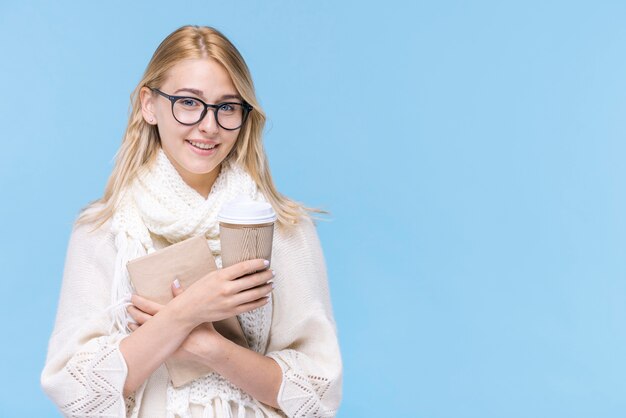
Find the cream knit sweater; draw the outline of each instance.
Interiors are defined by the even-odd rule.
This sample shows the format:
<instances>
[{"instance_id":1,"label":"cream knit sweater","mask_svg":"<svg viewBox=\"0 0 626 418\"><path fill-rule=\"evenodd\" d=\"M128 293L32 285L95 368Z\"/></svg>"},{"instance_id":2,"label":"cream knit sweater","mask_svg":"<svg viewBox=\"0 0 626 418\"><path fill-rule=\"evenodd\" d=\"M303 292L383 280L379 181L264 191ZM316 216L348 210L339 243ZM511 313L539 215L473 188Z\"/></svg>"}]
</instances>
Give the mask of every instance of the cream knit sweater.
<instances>
[{"instance_id":1,"label":"cream knit sweater","mask_svg":"<svg viewBox=\"0 0 626 418\"><path fill-rule=\"evenodd\" d=\"M274 359L282 369L283 378L278 397L280 411L254 400L255 407L251 408L233 397L232 385L226 381L218 387L208 388L199 383L191 386L182 401L188 410L180 416L254 418L259 416L276 417L334 417L341 401L342 385L342 363L330 299L324 259L315 227L311 219L304 218L291 230L276 228L272 253L272 267L276 273L272 302L256 316L239 317L248 338L258 342L257 350ZM57 316L41 378L42 387L64 415L74 417L120 417L133 415L144 418L167 418L166 405L168 375L165 366L158 368L132 398L124 399L122 393L127 371L125 361L119 349L120 336L110 334L111 319L107 308L110 303L111 284L116 253L115 240L108 222L92 233L90 225L75 226L69 241ZM167 242L154 236L155 247L163 248ZM250 323L251 317L259 324Z\"/></svg>"}]
</instances>

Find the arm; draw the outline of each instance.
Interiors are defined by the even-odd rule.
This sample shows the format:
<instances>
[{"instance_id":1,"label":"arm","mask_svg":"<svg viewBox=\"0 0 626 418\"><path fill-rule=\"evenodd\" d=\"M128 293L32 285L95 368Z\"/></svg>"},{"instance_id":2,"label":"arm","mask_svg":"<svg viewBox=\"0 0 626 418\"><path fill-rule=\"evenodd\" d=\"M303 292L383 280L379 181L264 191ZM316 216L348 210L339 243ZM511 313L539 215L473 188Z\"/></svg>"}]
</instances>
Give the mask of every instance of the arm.
<instances>
[{"instance_id":1,"label":"arm","mask_svg":"<svg viewBox=\"0 0 626 418\"><path fill-rule=\"evenodd\" d=\"M193 322L186 319L175 305L171 303L164 306L162 310L146 323L120 342L119 348L127 364L128 372L124 387L124 394L127 396L131 394L178 348L192 330L194 326Z\"/></svg>"},{"instance_id":2,"label":"arm","mask_svg":"<svg viewBox=\"0 0 626 418\"><path fill-rule=\"evenodd\" d=\"M134 295L132 301L134 305L128 308L130 314L142 325L138 327L133 327L134 332L120 343L120 349L127 363L128 375L124 388L125 393L131 393L145 381L168 357L172 355L187 338L189 334L201 324L221 320L263 306L269 300L265 297L271 290L271 285L266 283L273 277L273 273L262 260L258 259L244 262L211 273L196 282L186 291L174 298L165 307ZM199 332L207 328L200 328L194 335L198 338ZM205 345L213 344L210 340Z\"/></svg>"},{"instance_id":3,"label":"arm","mask_svg":"<svg viewBox=\"0 0 626 418\"><path fill-rule=\"evenodd\" d=\"M293 231L284 232L273 254L273 268L277 271L272 323L266 355L278 363L282 372L282 383L279 391L278 402L281 410L289 417L333 417L337 412L342 398L342 363L335 321L333 315L324 258L315 227L311 219L304 217Z\"/></svg>"},{"instance_id":4,"label":"arm","mask_svg":"<svg viewBox=\"0 0 626 418\"><path fill-rule=\"evenodd\" d=\"M179 348L173 355L207 365L235 385L256 399L275 408L279 408L277 401L277 395L282 379L281 369L275 361L263 355L234 343L217 332L211 323L205 323L195 328L184 340ZM133 300L134 306L129 308L129 312L139 325L131 324L131 328L135 334L157 322L167 307L140 297L134 296ZM182 290L173 286L172 291L177 300Z\"/></svg>"},{"instance_id":5,"label":"arm","mask_svg":"<svg viewBox=\"0 0 626 418\"><path fill-rule=\"evenodd\" d=\"M134 403L132 398L124 399L124 393L133 392L154 370L156 361L150 356L142 356L146 347L154 349L166 333L157 330L158 326L152 326L131 339L125 335L111 332L111 319L108 311L116 250L114 237L107 224L94 232L89 232L90 226L80 226L73 229L67 252L62 287L54 330L50 339L46 363L41 375L42 388L64 415L89 417L104 416L125 416ZM233 315L231 309L234 304L244 310L250 310L265 302L259 299L259 293L267 294L271 286L262 286L248 292L244 290L267 281L270 276L269 272L246 276L236 284L228 284L225 292L231 292L230 302L218 306L212 311L192 314L201 322L215 314L224 318ZM189 329L187 317L178 317L179 308L174 303L157 321L169 330L177 329L177 339ZM248 272L264 269L258 264L234 265L228 277L238 277ZM159 349L158 357L166 357L173 344ZM190 306L209 305L197 303L191 292L188 296ZM246 303L251 297L256 301ZM206 280L204 286L211 286ZM196 296L204 294L199 291Z\"/></svg>"},{"instance_id":6,"label":"arm","mask_svg":"<svg viewBox=\"0 0 626 418\"><path fill-rule=\"evenodd\" d=\"M224 377L263 403L282 410L290 417L334 416L341 400L342 368L335 324L333 319L322 253L313 224L306 218L298 230L280 240L273 258L273 266L276 270L274 297L274 312L270 334L269 353L265 356L231 342L217 333L211 324L204 324L194 329L174 355L181 355L208 365ZM142 298L135 298L133 303L138 307L130 310L132 316L141 326L132 326L135 330L140 329L157 316L162 306ZM182 294L194 293L191 288Z\"/></svg>"},{"instance_id":7,"label":"arm","mask_svg":"<svg viewBox=\"0 0 626 418\"><path fill-rule=\"evenodd\" d=\"M275 408L279 408L277 401L278 393L282 380L282 372L277 363L272 359L247 348L240 346L217 333L215 343L211 345L211 351L205 353L204 361L218 373L235 385L243 390L257 400Z\"/></svg>"},{"instance_id":8,"label":"arm","mask_svg":"<svg viewBox=\"0 0 626 418\"><path fill-rule=\"evenodd\" d=\"M113 262L116 252L113 238L104 227L90 234L88 226L73 226L67 250L61 290L54 329L50 338L45 366L41 375L41 384L44 391L65 416L95 417L100 416L125 416L127 407L122 390L127 371L125 362L118 349L119 342L124 336L110 333L110 320L107 310L110 300L110 288L113 275Z\"/></svg>"},{"instance_id":9,"label":"arm","mask_svg":"<svg viewBox=\"0 0 626 418\"><path fill-rule=\"evenodd\" d=\"M271 265L276 271L272 322L266 356L256 353L220 337L205 346L209 349L203 353L204 360L219 373L260 401L283 411L289 418L322 417L331 417L336 414L341 399L342 367L335 324L333 319L323 256L315 228L310 218L303 218L300 224L289 232L282 231L276 236Z\"/></svg>"}]
</instances>

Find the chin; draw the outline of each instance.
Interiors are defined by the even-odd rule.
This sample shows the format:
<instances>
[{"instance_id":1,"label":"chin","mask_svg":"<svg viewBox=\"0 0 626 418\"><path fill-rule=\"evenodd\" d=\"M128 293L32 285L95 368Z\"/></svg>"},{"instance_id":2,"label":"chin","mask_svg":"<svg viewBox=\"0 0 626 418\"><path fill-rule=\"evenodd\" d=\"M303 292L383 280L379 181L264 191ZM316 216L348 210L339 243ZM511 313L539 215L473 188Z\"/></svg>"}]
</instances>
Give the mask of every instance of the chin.
<instances>
[{"instance_id":1,"label":"chin","mask_svg":"<svg viewBox=\"0 0 626 418\"><path fill-rule=\"evenodd\" d=\"M186 170L190 173L196 175L204 175L208 174L212 172L217 168L219 167L219 165L217 166L209 166L211 167L206 166L200 167L196 166L190 167L185 167Z\"/></svg>"},{"instance_id":2,"label":"chin","mask_svg":"<svg viewBox=\"0 0 626 418\"><path fill-rule=\"evenodd\" d=\"M217 168L219 168L225 157L221 156L213 156L210 158L199 158L194 155L185 155L185 153L175 153L172 158L168 157L180 171L181 169L192 175L206 175L212 172ZM168 153L166 150L166 156Z\"/></svg>"},{"instance_id":3,"label":"chin","mask_svg":"<svg viewBox=\"0 0 626 418\"><path fill-rule=\"evenodd\" d=\"M221 163L224 160L220 160L220 161L216 163L206 164L199 164L197 163L187 164L184 166L187 171L194 174L198 175L207 174L213 172L217 168L219 168Z\"/></svg>"}]
</instances>

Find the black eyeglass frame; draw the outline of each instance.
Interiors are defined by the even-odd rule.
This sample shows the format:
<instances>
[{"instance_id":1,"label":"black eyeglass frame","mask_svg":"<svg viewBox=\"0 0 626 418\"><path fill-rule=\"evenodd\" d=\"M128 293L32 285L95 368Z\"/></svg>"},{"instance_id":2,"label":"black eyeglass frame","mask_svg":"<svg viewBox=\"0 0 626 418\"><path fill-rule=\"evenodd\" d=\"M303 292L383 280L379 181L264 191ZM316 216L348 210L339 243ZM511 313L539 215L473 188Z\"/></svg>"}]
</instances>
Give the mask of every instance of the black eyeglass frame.
<instances>
[{"instance_id":1,"label":"black eyeglass frame","mask_svg":"<svg viewBox=\"0 0 626 418\"><path fill-rule=\"evenodd\" d=\"M214 109L214 116L217 123L221 128L230 131L239 129L243 126L247 119L248 114L253 110L253 106L244 101L240 102L224 102L216 104L208 104L197 98L192 96L177 96L169 95L156 88L150 87L148 88L171 101L172 115L177 122L186 126L192 126L201 122L207 114L209 108ZM198 121L191 123L184 123L177 119L174 112L174 108L175 102L180 99L192 99L202 104L204 108ZM218 113L220 108L226 105L234 105L232 104L241 105L243 110L242 121L238 127L234 128L226 128L219 122Z\"/></svg>"}]
</instances>

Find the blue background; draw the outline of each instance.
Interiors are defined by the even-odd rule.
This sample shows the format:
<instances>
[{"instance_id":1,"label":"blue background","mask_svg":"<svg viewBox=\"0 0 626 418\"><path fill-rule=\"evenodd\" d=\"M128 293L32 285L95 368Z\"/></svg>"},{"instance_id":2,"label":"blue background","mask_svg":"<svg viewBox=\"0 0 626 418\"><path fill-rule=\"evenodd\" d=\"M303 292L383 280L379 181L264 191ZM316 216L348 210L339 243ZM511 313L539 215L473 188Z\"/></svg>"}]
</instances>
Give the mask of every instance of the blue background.
<instances>
[{"instance_id":1,"label":"blue background","mask_svg":"<svg viewBox=\"0 0 626 418\"><path fill-rule=\"evenodd\" d=\"M625 170L626 4L618 1L386 2L345 1L187 2L3 2L0 6L0 72L2 83L0 153L2 302L0 306L3 334L0 346L0 417L59 416L38 385L54 317L70 228L80 208L101 195L126 124L129 98L155 48L166 35L185 23L214 25L238 46L251 68L260 100L269 117L265 141L275 181L282 192L309 205L332 211L332 221L319 223L345 366L344 399L339 417L626 417L626 227Z\"/></svg>"}]
</instances>

